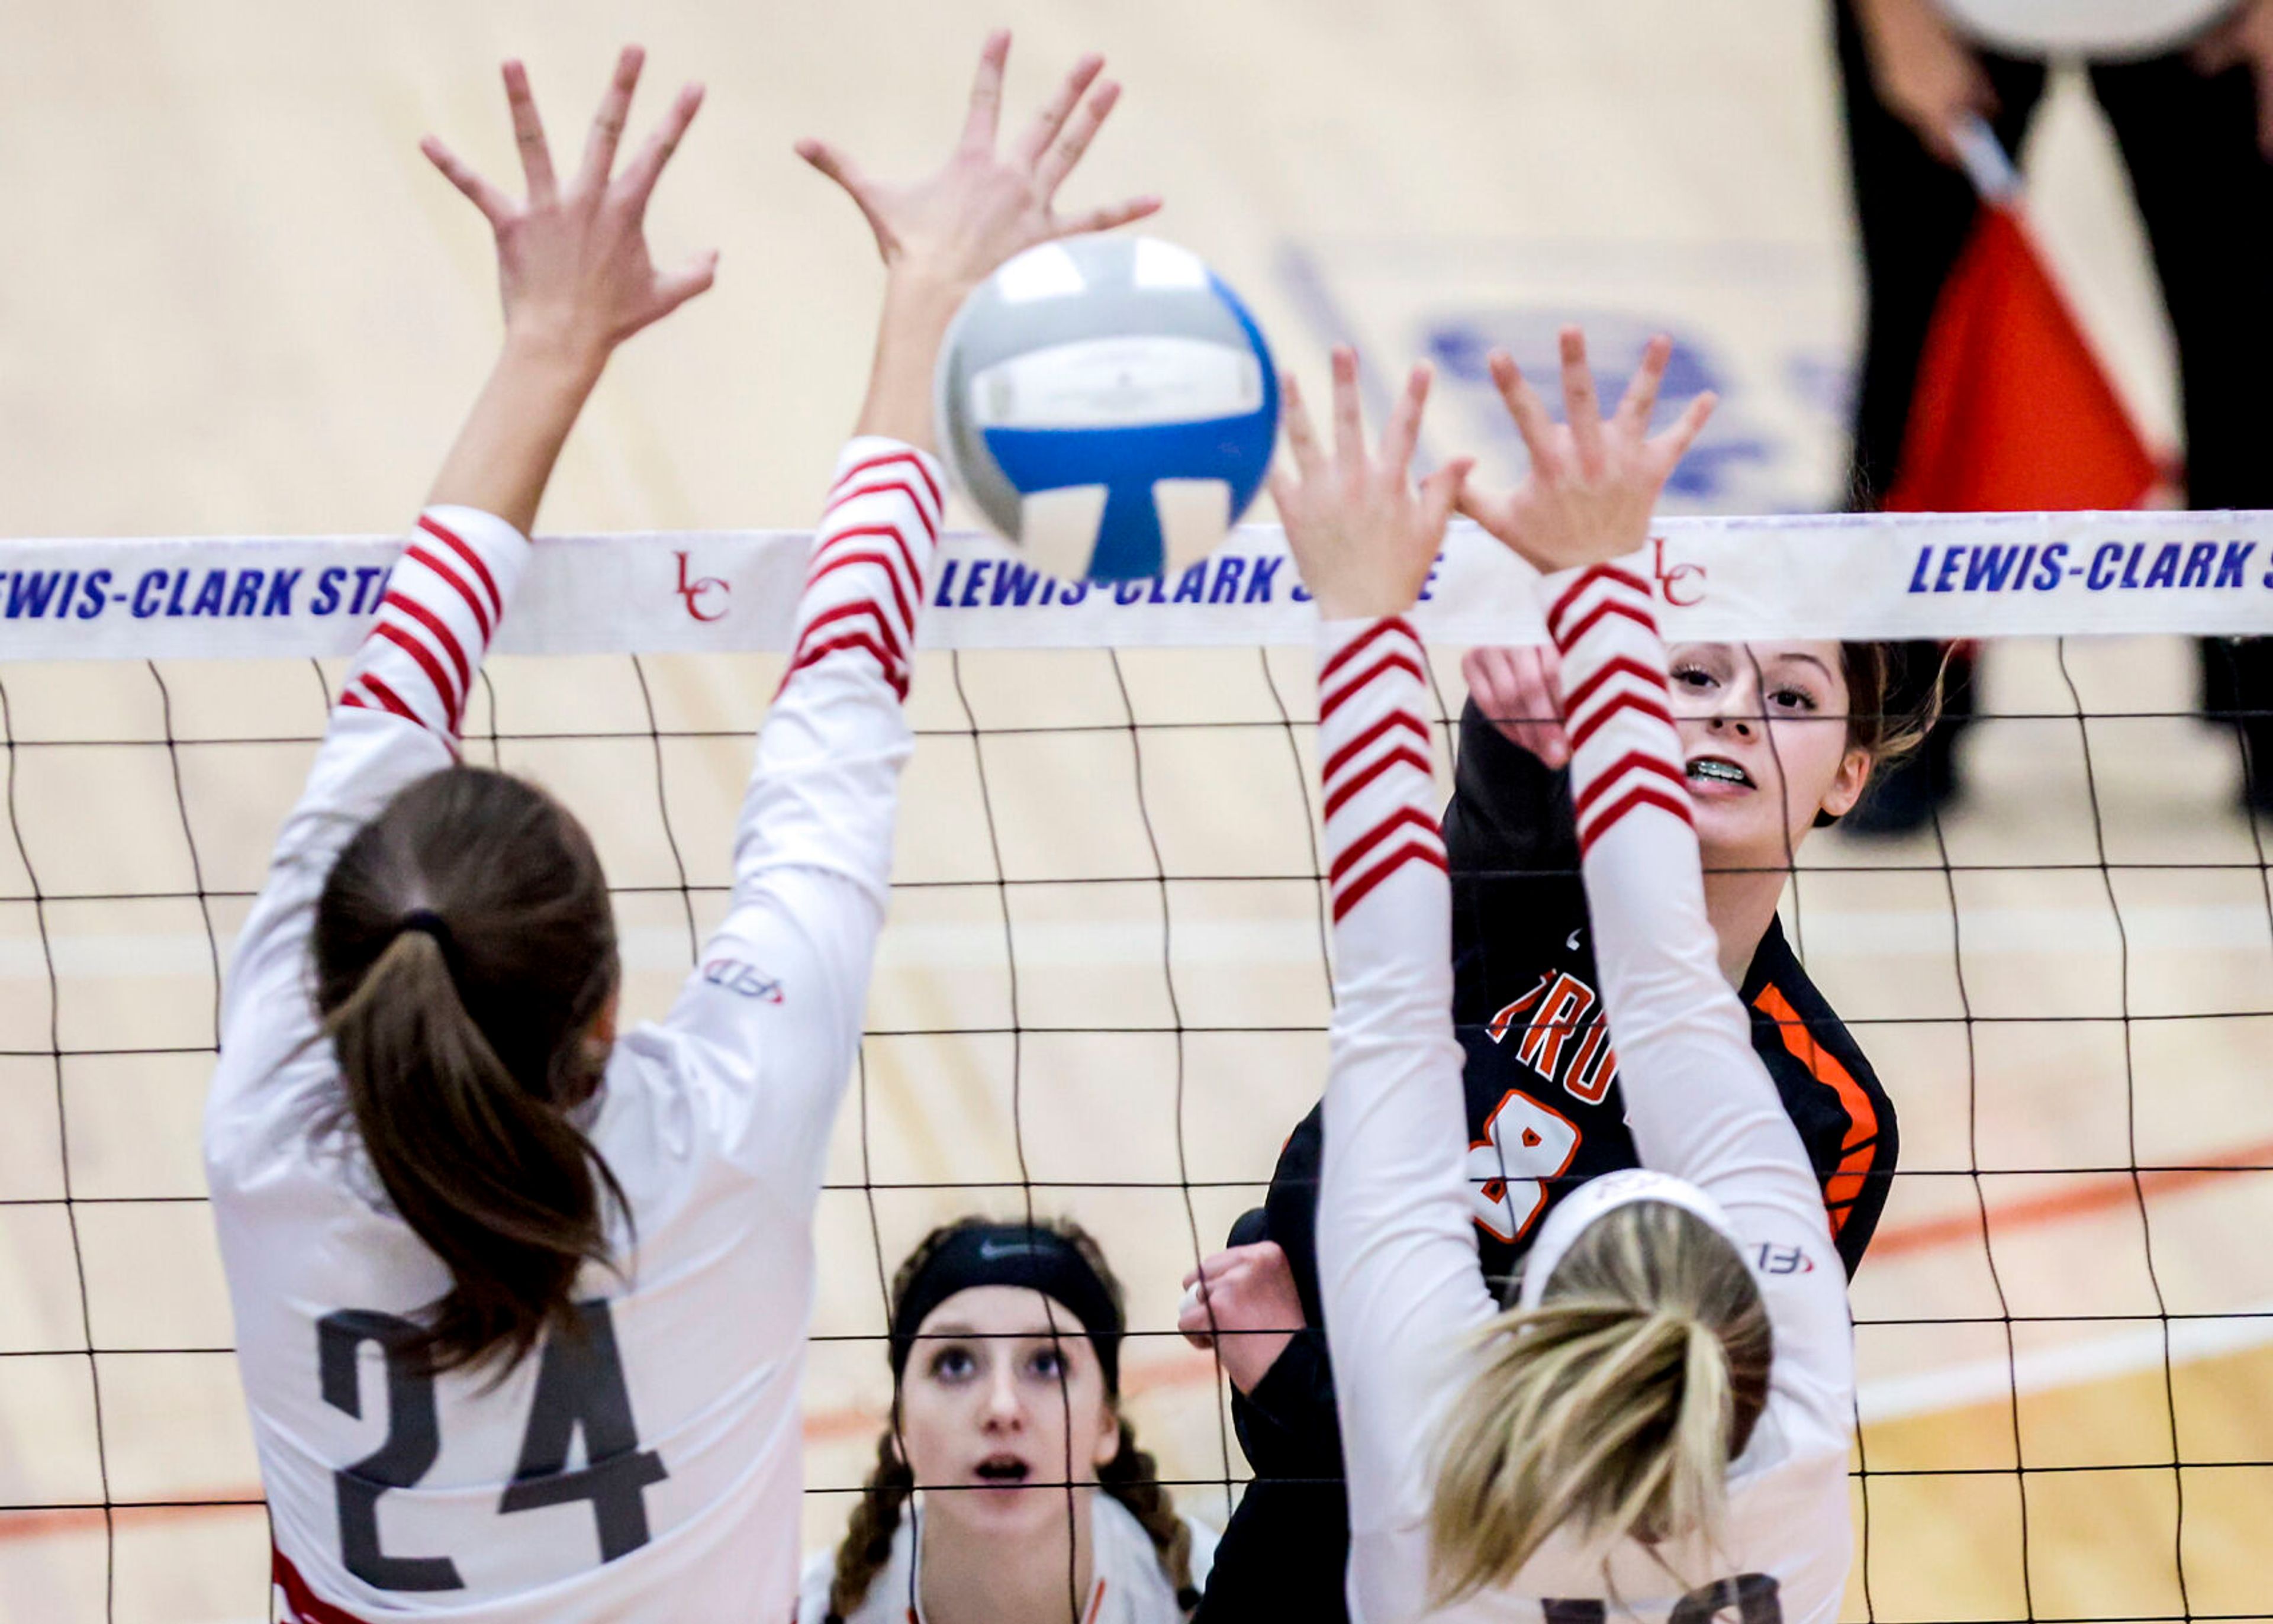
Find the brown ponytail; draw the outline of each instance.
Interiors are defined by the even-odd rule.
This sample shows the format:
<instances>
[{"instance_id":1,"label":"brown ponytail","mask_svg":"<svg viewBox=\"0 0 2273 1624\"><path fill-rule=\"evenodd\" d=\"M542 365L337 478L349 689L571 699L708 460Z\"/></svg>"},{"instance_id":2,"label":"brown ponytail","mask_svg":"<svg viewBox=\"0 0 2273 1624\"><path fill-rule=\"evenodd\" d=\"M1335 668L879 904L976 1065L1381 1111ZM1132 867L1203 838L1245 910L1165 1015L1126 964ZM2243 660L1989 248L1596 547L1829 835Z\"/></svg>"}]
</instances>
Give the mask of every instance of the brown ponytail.
<instances>
[{"instance_id":1,"label":"brown ponytail","mask_svg":"<svg viewBox=\"0 0 2273 1624\"><path fill-rule=\"evenodd\" d=\"M838 1547L825 1624L839 1624L863 1604L876 1574L888 1563L904 1507L916 1486L911 1470L897 1449L897 1395L892 1423L879 1440L878 1458ZM1117 1453L1099 1471L1099 1486L1134 1515L1150 1540L1186 1614L1197 1605L1201 1596L1191 1577L1191 1534L1161 1482L1155 1457L1138 1448L1131 1422L1121 1417ZM896 1269L890 1283L887 1319L895 1321L908 1290L940 1247L970 1227L992 1225L993 1221L973 1214L937 1227L924 1237ZM1102 1283L1117 1311L1124 1303L1123 1290L1095 1239L1072 1220L1036 1218L1032 1226L1054 1233L1075 1247Z\"/></svg>"},{"instance_id":2,"label":"brown ponytail","mask_svg":"<svg viewBox=\"0 0 2273 1624\"><path fill-rule=\"evenodd\" d=\"M458 767L413 782L349 842L326 879L315 919L316 999L343 1074L344 1103L373 1169L399 1215L450 1269L453 1286L430 1310L419 1351L439 1370L523 1358L549 1327L573 1327L575 1280L586 1261L609 1263L608 1207L629 1218L622 1189L572 1114L596 1091L607 1055L594 1033L619 978L612 918L598 858L581 825L542 790L500 773Z\"/></svg>"}]
</instances>

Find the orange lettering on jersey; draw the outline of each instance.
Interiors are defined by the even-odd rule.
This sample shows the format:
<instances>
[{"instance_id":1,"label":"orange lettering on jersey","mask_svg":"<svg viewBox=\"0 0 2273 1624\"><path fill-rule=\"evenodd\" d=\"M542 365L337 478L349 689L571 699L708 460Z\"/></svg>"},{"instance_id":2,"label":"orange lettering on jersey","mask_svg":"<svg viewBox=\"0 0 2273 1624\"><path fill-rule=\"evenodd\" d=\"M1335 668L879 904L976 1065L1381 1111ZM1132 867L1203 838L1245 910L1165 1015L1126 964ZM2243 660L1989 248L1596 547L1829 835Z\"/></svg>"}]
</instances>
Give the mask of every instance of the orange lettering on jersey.
<instances>
[{"instance_id":1,"label":"orange lettering on jersey","mask_svg":"<svg viewBox=\"0 0 2273 1624\"><path fill-rule=\"evenodd\" d=\"M1549 984L1549 978L1543 975L1540 981L1526 993L1505 1006L1492 1017L1488 1028L1489 1036L1495 1044L1503 1041L1515 1019L1527 1010L1540 997Z\"/></svg>"},{"instance_id":2,"label":"orange lettering on jersey","mask_svg":"<svg viewBox=\"0 0 2273 1624\"><path fill-rule=\"evenodd\" d=\"M1587 1104L1601 1104L1617 1075L1616 1054L1610 1044L1606 1023L1599 1021L1587 1029L1573 1057L1564 1086L1571 1095Z\"/></svg>"},{"instance_id":3,"label":"orange lettering on jersey","mask_svg":"<svg viewBox=\"0 0 2273 1624\"><path fill-rule=\"evenodd\" d=\"M1564 1047L1576 1030L1581 1019L1594 1003L1594 993L1582 983L1566 972L1558 974L1544 997L1518 1050L1518 1056L1549 1081L1557 1079Z\"/></svg>"}]
</instances>

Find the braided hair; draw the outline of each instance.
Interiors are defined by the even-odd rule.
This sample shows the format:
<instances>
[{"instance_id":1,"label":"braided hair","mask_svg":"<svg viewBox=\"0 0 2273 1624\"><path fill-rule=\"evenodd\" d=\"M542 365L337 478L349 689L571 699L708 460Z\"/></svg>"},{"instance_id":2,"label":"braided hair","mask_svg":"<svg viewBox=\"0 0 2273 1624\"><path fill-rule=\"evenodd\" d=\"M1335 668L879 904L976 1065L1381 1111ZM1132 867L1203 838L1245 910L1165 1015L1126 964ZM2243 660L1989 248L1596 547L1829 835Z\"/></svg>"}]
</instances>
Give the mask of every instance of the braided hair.
<instances>
[{"instance_id":1,"label":"braided hair","mask_svg":"<svg viewBox=\"0 0 2273 1624\"><path fill-rule=\"evenodd\" d=\"M1191 1529L1176 1512L1169 1491L1162 1485L1155 1457L1137 1446L1131 1424L1124 1418L1120 1420L1119 1448L1114 1456L1099 1470L1101 1486L1134 1515L1153 1545L1160 1566L1174 1589L1179 1606L1189 1615L1202 1598L1191 1575Z\"/></svg>"},{"instance_id":2,"label":"braided hair","mask_svg":"<svg viewBox=\"0 0 2273 1624\"><path fill-rule=\"evenodd\" d=\"M840 1624L861 1605L877 1573L887 1564L905 1505L916 1486L912 1471L899 1448L898 1397L895 1393L893 1418L879 1439L877 1458L837 1551L825 1624ZM1162 1483L1155 1457L1138 1447L1130 1421L1119 1418L1119 1445L1114 1456L1099 1470L1099 1486L1131 1513L1145 1531L1186 1614L1197 1605L1201 1595L1191 1576L1191 1534ZM895 1318L909 1289L940 1247L970 1228L989 1226L993 1221L972 1215L937 1227L922 1239L896 1271L890 1285L889 1315ZM1071 1220L1035 1219L1033 1224L1070 1244L1101 1280L1116 1309L1123 1304L1123 1291L1094 1238Z\"/></svg>"}]
</instances>

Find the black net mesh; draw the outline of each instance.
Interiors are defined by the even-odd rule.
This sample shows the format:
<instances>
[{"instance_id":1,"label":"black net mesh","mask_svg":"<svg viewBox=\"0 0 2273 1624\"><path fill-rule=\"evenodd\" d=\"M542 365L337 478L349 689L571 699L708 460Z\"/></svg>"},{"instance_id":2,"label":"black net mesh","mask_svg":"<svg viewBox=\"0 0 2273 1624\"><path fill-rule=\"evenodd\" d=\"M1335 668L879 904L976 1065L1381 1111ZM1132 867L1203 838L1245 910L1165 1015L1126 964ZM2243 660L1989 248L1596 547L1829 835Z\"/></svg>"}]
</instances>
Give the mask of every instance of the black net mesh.
<instances>
[{"instance_id":1,"label":"black net mesh","mask_svg":"<svg viewBox=\"0 0 2273 1624\"><path fill-rule=\"evenodd\" d=\"M1962 798L1901 840L1819 835L1801 850L1782 915L1796 954L1875 1067L1902 1119L1902 1158L1854 1293L1862 1382L1853 1490L1859 1542L1848 1613L1873 1620L2219 1619L2273 1614L2262 1530L2273 1515L2273 1261L2255 1226L2273 1213L2273 1102L2262 1084L2273 1006L2273 899L2260 830L2243 815L2238 730L2199 719L2181 644L2011 640L1991 647ZM1182 1276L1262 1200L1283 1141L1319 1091L1329 990L1311 763L1313 685L1306 651L928 654L919 668L896 902L817 1225L822 1271L807 1387L807 1550L832 1545L874 1458L891 1392L881 1344L889 1277L931 1225L966 1212L1071 1217L1096 1235L1128 1289L1127 1413L1182 1508L1219 1526L1249 1478L1220 1367L1174 1331ZM268 1534L229 1346L229 1314L203 1203L198 1115L214 1052L219 972L319 731L336 668L214 662L0 667L9 836L0 846L0 1621L265 1618ZM468 754L545 781L592 827L617 889L630 1019L658 1014L724 904L731 822L776 659L496 659L469 723ZM1461 688L1455 660L1437 651L1441 786L1447 790Z\"/></svg>"}]
</instances>

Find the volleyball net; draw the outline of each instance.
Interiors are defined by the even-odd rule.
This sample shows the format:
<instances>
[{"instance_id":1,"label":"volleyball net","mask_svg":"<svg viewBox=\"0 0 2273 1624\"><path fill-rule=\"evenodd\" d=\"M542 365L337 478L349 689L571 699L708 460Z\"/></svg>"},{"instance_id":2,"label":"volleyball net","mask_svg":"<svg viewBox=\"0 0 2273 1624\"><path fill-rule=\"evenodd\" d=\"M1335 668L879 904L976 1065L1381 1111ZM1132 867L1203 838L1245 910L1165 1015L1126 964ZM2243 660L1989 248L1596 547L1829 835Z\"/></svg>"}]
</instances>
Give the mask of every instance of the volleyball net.
<instances>
[{"instance_id":1,"label":"volleyball net","mask_svg":"<svg viewBox=\"0 0 2273 1624\"><path fill-rule=\"evenodd\" d=\"M2273 1252L2255 1240L2273 1215L2273 893L2261 827L2241 813L2243 717L2198 714L2190 640L2273 633L2273 513L1667 520L1651 560L1671 639L1977 638L1982 685L1962 800L1920 834L1893 842L1818 834L1801 850L1782 911L1793 946L1884 1079L1902 1119L1902 1165L1853 1293L1861 1380L1853 1491L1860 1553L1847 1609L1855 1619L2209 1619L2273 1614L2261 1531L2273 1518ZM1129 1412L1189 1509L1219 1525L1246 1475L1216 1363L1174 1334L1182 1277L1262 1196L1284 1137L1321 1090L1330 984L1312 782L1312 618L1275 529L1250 528L1180 578L1069 591L979 537L948 539L919 658L892 913L819 1217L820 1284L806 1397L808 1549L835 1543L887 1412L884 1281L927 1228L966 1212L1070 1216L1096 1234L1129 1291ZM9 829L0 842L0 1621L265 1619L268 1541L199 1165L199 1115L214 1057L219 977L399 543L394 538L0 542L0 719ZM615 890L630 1020L660 1014L725 904L732 821L788 635L808 538L784 532L563 537L542 544L467 716L467 757L544 782L592 828ZM1484 539L1456 528L1416 617L1434 659L1439 781L1448 791L1462 646L1542 640L1521 570Z\"/></svg>"}]
</instances>

